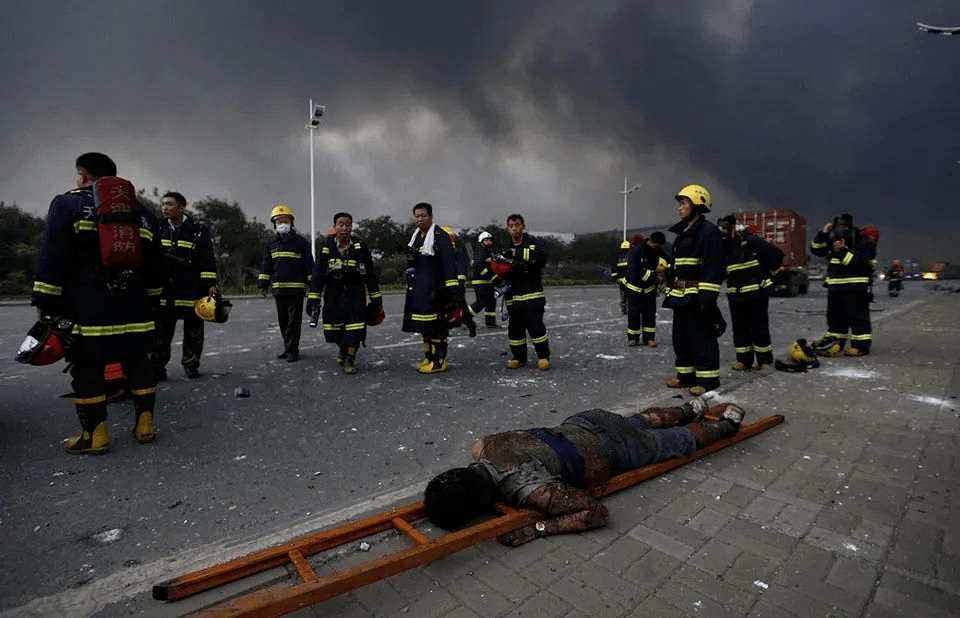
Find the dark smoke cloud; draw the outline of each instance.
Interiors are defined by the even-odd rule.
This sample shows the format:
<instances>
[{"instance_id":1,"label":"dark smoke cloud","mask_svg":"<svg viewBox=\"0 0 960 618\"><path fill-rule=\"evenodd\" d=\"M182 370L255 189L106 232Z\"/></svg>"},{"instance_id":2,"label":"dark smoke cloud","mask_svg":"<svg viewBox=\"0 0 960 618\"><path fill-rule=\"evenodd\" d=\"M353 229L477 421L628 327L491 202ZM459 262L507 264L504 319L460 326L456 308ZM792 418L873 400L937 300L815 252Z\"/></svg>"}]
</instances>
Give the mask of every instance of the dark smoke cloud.
<instances>
[{"instance_id":1,"label":"dark smoke cloud","mask_svg":"<svg viewBox=\"0 0 960 618\"><path fill-rule=\"evenodd\" d=\"M631 197L631 225L668 224L676 215L671 195L683 184L702 181L715 194L715 214L760 207L790 207L805 215L812 230L842 210L882 228L881 254L960 260L953 238L960 229L960 216L949 198L960 191L960 128L955 107L960 88L960 38L918 33L914 21L960 26L960 14L952 3L932 1L685 0L677 2L346 2L100 2L94 10L81 2L6 2L0 16L0 111L0 199L41 213L52 195L70 185L72 157L85 150L108 150L141 185L183 189L192 200L211 194L237 200L251 215L262 215L274 202L290 202L301 212L308 207L306 109L310 96L328 105L328 116L316 142L318 229L325 229L327 213L347 207L359 217L387 214L405 221L413 201L433 200L447 222L477 226L515 211L525 212L533 230L590 231L620 227L623 175L644 187Z\"/></svg>"}]
</instances>

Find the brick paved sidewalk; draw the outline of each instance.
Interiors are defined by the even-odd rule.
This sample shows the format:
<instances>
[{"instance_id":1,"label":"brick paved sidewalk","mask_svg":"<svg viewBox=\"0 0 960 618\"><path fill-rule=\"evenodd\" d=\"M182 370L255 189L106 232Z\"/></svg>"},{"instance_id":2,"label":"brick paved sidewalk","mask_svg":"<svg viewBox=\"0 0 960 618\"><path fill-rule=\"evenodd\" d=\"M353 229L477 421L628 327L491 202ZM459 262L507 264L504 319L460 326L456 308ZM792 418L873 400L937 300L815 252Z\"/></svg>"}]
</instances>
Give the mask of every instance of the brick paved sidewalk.
<instances>
[{"instance_id":1,"label":"brick paved sidewalk","mask_svg":"<svg viewBox=\"0 0 960 618\"><path fill-rule=\"evenodd\" d=\"M825 359L821 367L804 374L757 371L724 387L714 399L738 402L748 410L748 420L779 413L787 418L783 425L670 473L604 499L612 518L605 529L540 539L516 549L491 541L290 615L299 618L330 616L345 617L488 618L659 617L885 618L897 616L952 617L960 615L960 462L960 416L957 398L960 388L960 294L945 294L874 322L874 352L868 357ZM323 568L341 568L399 548L386 536L368 552L356 552ZM161 606L149 615L172 616L205 602L201 599Z\"/></svg>"}]
</instances>

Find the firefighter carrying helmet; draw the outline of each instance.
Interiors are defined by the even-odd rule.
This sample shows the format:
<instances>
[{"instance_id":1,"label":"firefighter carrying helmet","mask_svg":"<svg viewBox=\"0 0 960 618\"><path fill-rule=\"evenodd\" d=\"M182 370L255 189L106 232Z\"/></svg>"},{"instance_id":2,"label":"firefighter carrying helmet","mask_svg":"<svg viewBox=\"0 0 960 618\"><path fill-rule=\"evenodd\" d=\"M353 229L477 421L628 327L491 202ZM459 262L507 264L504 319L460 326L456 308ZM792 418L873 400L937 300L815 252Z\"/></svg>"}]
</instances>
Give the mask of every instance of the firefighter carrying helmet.
<instances>
[{"instance_id":1,"label":"firefighter carrying helmet","mask_svg":"<svg viewBox=\"0 0 960 618\"><path fill-rule=\"evenodd\" d=\"M199 299L194 304L194 309L197 316L206 321L211 321L219 323L223 323L227 321L232 304L229 300L224 300L219 293L212 296L209 295Z\"/></svg>"},{"instance_id":2,"label":"firefighter carrying helmet","mask_svg":"<svg viewBox=\"0 0 960 618\"><path fill-rule=\"evenodd\" d=\"M273 223L277 217L282 216L289 216L293 221L294 217L293 211L286 205L282 204L278 204L272 209L271 214L271 223Z\"/></svg>"},{"instance_id":3,"label":"firefighter carrying helmet","mask_svg":"<svg viewBox=\"0 0 960 618\"><path fill-rule=\"evenodd\" d=\"M700 185L693 184L683 187L674 198L678 200L682 197L687 197L696 206L703 206L706 211L710 211L712 204L710 195L706 188Z\"/></svg>"},{"instance_id":4,"label":"firefighter carrying helmet","mask_svg":"<svg viewBox=\"0 0 960 618\"><path fill-rule=\"evenodd\" d=\"M64 357L71 342L69 332L72 327L72 322L62 318L43 317L33 325L18 349L16 360L22 363L38 366L49 365Z\"/></svg>"}]
</instances>

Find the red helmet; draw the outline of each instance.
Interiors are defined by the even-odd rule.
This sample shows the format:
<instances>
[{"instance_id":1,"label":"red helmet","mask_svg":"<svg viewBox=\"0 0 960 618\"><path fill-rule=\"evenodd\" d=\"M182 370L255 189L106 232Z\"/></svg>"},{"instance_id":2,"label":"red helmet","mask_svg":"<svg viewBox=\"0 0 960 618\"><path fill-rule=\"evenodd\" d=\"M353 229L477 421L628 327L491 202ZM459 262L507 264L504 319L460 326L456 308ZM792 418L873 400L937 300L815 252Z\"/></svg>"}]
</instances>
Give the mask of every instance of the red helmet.
<instances>
[{"instance_id":1,"label":"red helmet","mask_svg":"<svg viewBox=\"0 0 960 618\"><path fill-rule=\"evenodd\" d=\"M864 226L861 230L862 234L870 238L874 243L874 244L878 244L880 234L879 229L874 226Z\"/></svg>"},{"instance_id":2,"label":"red helmet","mask_svg":"<svg viewBox=\"0 0 960 618\"><path fill-rule=\"evenodd\" d=\"M439 313L439 320L453 327L462 325L463 315L462 309L456 301L452 300L446 303L441 309Z\"/></svg>"},{"instance_id":3,"label":"red helmet","mask_svg":"<svg viewBox=\"0 0 960 618\"><path fill-rule=\"evenodd\" d=\"M513 268L513 262L508 262L493 260L491 260L490 265L490 270L498 276L502 277L511 272Z\"/></svg>"},{"instance_id":4,"label":"red helmet","mask_svg":"<svg viewBox=\"0 0 960 618\"><path fill-rule=\"evenodd\" d=\"M35 323L18 349L17 362L39 366L48 365L56 362L65 356L70 339L68 334L73 325L69 320L45 318Z\"/></svg>"},{"instance_id":5,"label":"red helmet","mask_svg":"<svg viewBox=\"0 0 960 618\"><path fill-rule=\"evenodd\" d=\"M365 320L366 326L373 326L378 325L384 321L385 315L382 302L369 302L366 308Z\"/></svg>"}]
</instances>

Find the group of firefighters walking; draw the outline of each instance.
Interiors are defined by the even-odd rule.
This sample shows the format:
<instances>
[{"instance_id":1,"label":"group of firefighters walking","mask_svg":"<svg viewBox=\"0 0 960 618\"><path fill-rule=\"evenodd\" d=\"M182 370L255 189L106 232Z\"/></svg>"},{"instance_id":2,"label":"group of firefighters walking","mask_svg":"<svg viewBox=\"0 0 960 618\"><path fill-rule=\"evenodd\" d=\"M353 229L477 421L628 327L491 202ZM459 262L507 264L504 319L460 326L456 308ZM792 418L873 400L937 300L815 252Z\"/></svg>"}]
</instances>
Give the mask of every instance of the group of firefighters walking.
<instances>
[{"instance_id":1,"label":"group of firefighters walking","mask_svg":"<svg viewBox=\"0 0 960 618\"><path fill-rule=\"evenodd\" d=\"M157 380L165 380L175 323L184 320L181 364L187 378L198 378L204 321L225 321L229 304L221 300L210 230L185 214L186 198L174 191L162 196L163 222L136 205L131 183L116 177L116 164L101 153L88 153L76 159L77 189L54 198L38 260L32 301L40 317L17 355L22 362L46 365L66 355L72 370L74 397L82 432L63 442L69 453L99 454L108 451L105 366L120 363L135 407L134 439L151 442ZM780 250L724 217L719 227L705 219L712 206L709 192L700 185L687 185L676 194L680 221L668 230L675 234L671 261L664 252L665 236L659 232L626 245L613 271L625 297L628 345L655 347L657 285L663 283L664 307L674 310L672 334L676 374L666 384L698 395L719 386L719 338L726 326L716 303L725 278L739 371L773 362L767 311L771 279L784 258ZM446 372L449 329L463 324L476 335L475 317L482 315L486 327L497 327L496 298L504 299L510 355L505 368L515 370L528 364L528 342L533 345L539 371L551 369L549 336L544 321L545 299L542 276L548 257L536 238L527 234L522 214L507 216L508 243L496 250L490 233L481 232L472 270L455 235L433 223L433 205L421 202L411 208L416 226L406 246L406 293L401 330L421 335L424 356L415 369L422 374ZM352 231L353 215L339 211L314 260L309 241L294 230L294 212L285 205L276 205L270 215L276 233L265 244L257 281L262 294L273 293L284 349L277 358L297 362L304 308L313 327L321 323L325 341L337 345L336 362L346 374L356 373L357 352L366 339L366 328L384 321L383 301L371 251ZM875 240L853 227L852 218L845 214L823 228L810 245L815 254L828 256L828 333L815 344L816 353L836 356L850 339L849 355L867 354L871 343L868 290L875 258ZM477 295L469 305L464 294L468 277Z\"/></svg>"}]
</instances>

